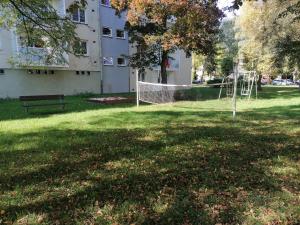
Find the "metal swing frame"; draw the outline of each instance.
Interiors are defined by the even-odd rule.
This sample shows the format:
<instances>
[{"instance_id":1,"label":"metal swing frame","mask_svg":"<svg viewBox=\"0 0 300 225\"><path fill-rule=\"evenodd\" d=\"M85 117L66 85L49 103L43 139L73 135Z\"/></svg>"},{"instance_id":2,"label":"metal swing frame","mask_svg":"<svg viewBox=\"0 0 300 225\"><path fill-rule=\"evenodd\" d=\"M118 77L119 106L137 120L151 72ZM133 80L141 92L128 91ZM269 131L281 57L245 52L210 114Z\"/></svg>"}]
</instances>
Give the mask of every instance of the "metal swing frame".
<instances>
[{"instance_id":1,"label":"metal swing frame","mask_svg":"<svg viewBox=\"0 0 300 225\"><path fill-rule=\"evenodd\" d=\"M234 83L232 78L229 77L231 76L228 76L223 78L219 94L219 99L221 99L223 88L226 88L226 96L228 97L232 97L234 92Z\"/></svg>"},{"instance_id":2,"label":"metal swing frame","mask_svg":"<svg viewBox=\"0 0 300 225\"><path fill-rule=\"evenodd\" d=\"M247 100L251 99L252 94L254 85L255 85L255 95L257 100L257 86L258 78L256 72L257 71L245 71L239 73L239 77L243 76L242 77L242 80L240 81L241 91L241 95L242 97L245 96L249 99Z\"/></svg>"},{"instance_id":3,"label":"metal swing frame","mask_svg":"<svg viewBox=\"0 0 300 225\"><path fill-rule=\"evenodd\" d=\"M251 99L252 94L254 85L255 85L255 95L257 100L257 94L258 92L257 87L258 77L256 71L242 71L244 72L239 72L237 78L241 77L244 79L240 80L240 84L241 90L240 94L243 98L243 96L247 96L248 99ZM234 91L234 79L229 76L223 78L219 94L219 99L221 99L223 88L226 88L226 97L233 97Z\"/></svg>"}]
</instances>

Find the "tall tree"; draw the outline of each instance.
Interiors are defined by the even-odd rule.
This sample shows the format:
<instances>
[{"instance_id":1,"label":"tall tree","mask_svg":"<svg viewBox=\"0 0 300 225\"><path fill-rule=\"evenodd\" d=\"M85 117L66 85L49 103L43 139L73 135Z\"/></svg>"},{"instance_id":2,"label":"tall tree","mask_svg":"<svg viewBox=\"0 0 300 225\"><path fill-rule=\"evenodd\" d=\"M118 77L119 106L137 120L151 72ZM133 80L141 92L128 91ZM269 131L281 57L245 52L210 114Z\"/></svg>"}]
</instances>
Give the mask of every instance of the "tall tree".
<instances>
[{"instance_id":1,"label":"tall tree","mask_svg":"<svg viewBox=\"0 0 300 225\"><path fill-rule=\"evenodd\" d=\"M220 20L222 13L217 6L217 0L210 0L206 1L198 0L193 1L183 0L178 1L172 0L149 0L145 1L135 0L112 0L112 5L119 12L126 10L128 23L126 27L129 33L131 43L137 47L138 51L130 57L131 66L136 67L141 69L150 68L154 66L160 66L162 83L167 83L167 67L170 56L173 52L179 49L184 50L188 56L192 52L206 54L210 53L213 48L214 37L218 31Z\"/></svg>"},{"instance_id":2,"label":"tall tree","mask_svg":"<svg viewBox=\"0 0 300 225\"><path fill-rule=\"evenodd\" d=\"M288 1L286 0L280 3L281 8L279 12L280 12L276 24L281 27L283 31L275 44L276 53L276 57L275 57L277 65L283 68L286 63L287 67L293 70L297 70L300 66L300 0L292 0Z\"/></svg>"},{"instance_id":3,"label":"tall tree","mask_svg":"<svg viewBox=\"0 0 300 225\"><path fill-rule=\"evenodd\" d=\"M276 0L272 1L254 1L244 3L241 9L241 14L237 21L237 24L240 49L240 53L245 58L249 68L254 68L262 74L274 75L286 71L287 67L293 68L298 65L300 61L299 53L300 34L299 30L300 26L299 20L297 20L297 12L295 6L298 0Z\"/></svg>"},{"instance_id":4,"label":"tall tree","mask_svg":"<svg viewBox=\"0 0 300 225\"><path fill-rule=\"evenodd\" d=\"M233 65L237 58L238 52L238 41L236 40L235 19L229 19L231 20L226 19L228 20L224 20L221 26L219 38L220 47L222 48L222 53L220 56L220 70L222 74L227 76L231 73L233 72Z\"/></svg>"}]
</instances>

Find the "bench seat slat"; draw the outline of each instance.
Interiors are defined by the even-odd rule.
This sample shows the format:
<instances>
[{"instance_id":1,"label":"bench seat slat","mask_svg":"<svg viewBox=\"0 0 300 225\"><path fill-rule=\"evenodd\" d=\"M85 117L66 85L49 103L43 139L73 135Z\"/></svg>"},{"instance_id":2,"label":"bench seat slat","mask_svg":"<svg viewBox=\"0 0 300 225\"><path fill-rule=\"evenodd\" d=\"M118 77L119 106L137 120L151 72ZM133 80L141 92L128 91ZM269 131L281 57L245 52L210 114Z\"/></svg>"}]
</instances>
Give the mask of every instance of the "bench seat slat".
<instances>
[{"instance_id":1,"label":"bench seat slat","mask_svg":"<svg viewBox=\"0 0 300 225\"><path fill-rule=\"evenodd\" d=\"M23 106L25 109L27 113L29 108L44 106L62 106L62 109L64 109L66 104L64 101L64 95L38 95L34 96L20 96L19 99L22 103L23 101ZM28 103L31 102L34 101L37 103ZM48 101L44 103L40 101ZM39 101L41 102L38 102Z\"/></svg>"},{"instance_id":2,"label":"bench seat slat","mask_svg":"<svg viewBox=\"0 0 300 225\"><path fill-rule=\"evenodd\" d=\"M50 103L48 104L35 104L23 105L23 107L27 107L25 108L30 107L45 106L58 105L66 105L66 103Z\"/></svg>"},{"instance_id":3,"label":"bench seat slat","mask_svg":"<svg viewBox=\"0 0 300 225\"><path fill-rule=\"evenodd\" d=\"M47 100L60 100L64 99L64 95L39 95L37 96L20 96L19 99L21 101L32 101Z\"/></svg>"}]
</instances>

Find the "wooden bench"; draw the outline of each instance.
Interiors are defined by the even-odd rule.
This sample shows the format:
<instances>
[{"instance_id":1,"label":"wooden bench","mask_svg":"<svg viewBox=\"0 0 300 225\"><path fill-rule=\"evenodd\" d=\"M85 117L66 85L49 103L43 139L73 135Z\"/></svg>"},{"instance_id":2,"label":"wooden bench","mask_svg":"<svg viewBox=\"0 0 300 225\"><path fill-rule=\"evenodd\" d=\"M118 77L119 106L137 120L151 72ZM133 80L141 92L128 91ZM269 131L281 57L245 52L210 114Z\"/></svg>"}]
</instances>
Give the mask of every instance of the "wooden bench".
<instances>
[{"instance_id":1,"label":"wooden bench","mask_svg":"<svg viewBox=\"0 0 300 225\"><path fill-rule=\"evenodd\" d=\"M23 101L23 107L24 107L26 112L28 112L28 109L31 108L36 107L49 106L54 105L52 106L58 105L62 107L63 110L65 108L64 95L37 95L35 96L20 96L19 99L22 103ZM31 102L35 102L36 103L31 103Z\"/></svg>"}]
</instances>

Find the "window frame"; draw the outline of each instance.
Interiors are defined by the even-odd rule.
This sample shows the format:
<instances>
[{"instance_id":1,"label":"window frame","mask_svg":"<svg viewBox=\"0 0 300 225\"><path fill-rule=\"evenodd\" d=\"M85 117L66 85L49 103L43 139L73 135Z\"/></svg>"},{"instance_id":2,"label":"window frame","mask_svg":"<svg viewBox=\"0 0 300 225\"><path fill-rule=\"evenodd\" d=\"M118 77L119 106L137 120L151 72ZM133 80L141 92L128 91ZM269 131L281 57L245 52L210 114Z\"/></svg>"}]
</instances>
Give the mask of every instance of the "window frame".
<instances>
[{"instance_id":1,"label":"window frame","mask_svg":"<svg viewBox=\"0 0 300 225\"><path fill-rule=\"evenodd\" d=\"M114 58L111 56L105 56L103 57L102 58L102 64L105 66L114 66ZM112 63L110 64L105 63L105 59L107 58L110 58Z\"/></svg>"},{"instance_id":2,"label":"window frame","mask_svg":"<svg viewBox=\"0 0 300 225\"><path fill-rule=\"evenodd\" d=\"M117 61L116 59L117 63L117 66L122 67L126 67L127 66L127 62L125 57L121 56L117 57ZM123 59L124 61L124 63L123 64L119 64L118 60L120 59Z\"/></svg>"},{"instance_id":3,"label":"window frame","mask_svg":"<svg viewBox=\"0 0 300 225\"><path fill-rule=\"evenodd\" d=\"M112 28L107 26L103 26L102 29L102 35L103 37L107 37L112 38L113 36ZM103 29L105 29L105 28L110 30L110 35L107 35L103 33Z\"/></svg>"},{"instance_id":4,"label":"window frame","mask_svg":"<svg viewBox=\"0 0 300 225\"><path fill-rule=\"evenodd\" d=\"M71 13L71 18L73 22L81 24L87 24L87 21L86 10L81 8L75 8L74 10L76 11L72 12ZM84 14L84 21L81 21L82 16L81 13L82 11ZM75 20L74 18L75 12L77 15L78 20Z\"/></svg>"},{"instance_id":5,"label":"window frame","mask_svg":"<svg viewBox=\"0 0 300 225\"><path fill-rule=\"evenodd\" d=\"M116 29L116 38L119 39L125 40L126 38L125 30L120 29ZM123 37L118 36L118 31L124 32L123 33Z\"/></svg>"},{"instance_id":6,"label":"window frame","mask_svg":"<svg viewBox=\"0 0 300 225\"><path fill-rule=\"evenodd\" d=\"M79 43L81 48L82 48L82 44L85 43L86 44L85 49L86 49L86 53L81 52L77 53L79 52L75 52L76 55L81 56L89 56L88 43L88 41L86 40L80 40Z\"/></svg>"},{"instance_id":7,"label":"window frame","mask_svg":"<svg viewBox=\"0 0 300 225\"><path fill-rule=\"evenodd\" d=\"M103 5L102 0L100 0L100 4L103 6L107 7L111 7L111 3L110 0L105 0L108 1L108 4L104 4Z\"/></svg>"}]
</instances>

